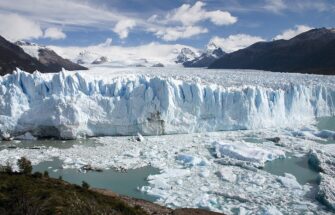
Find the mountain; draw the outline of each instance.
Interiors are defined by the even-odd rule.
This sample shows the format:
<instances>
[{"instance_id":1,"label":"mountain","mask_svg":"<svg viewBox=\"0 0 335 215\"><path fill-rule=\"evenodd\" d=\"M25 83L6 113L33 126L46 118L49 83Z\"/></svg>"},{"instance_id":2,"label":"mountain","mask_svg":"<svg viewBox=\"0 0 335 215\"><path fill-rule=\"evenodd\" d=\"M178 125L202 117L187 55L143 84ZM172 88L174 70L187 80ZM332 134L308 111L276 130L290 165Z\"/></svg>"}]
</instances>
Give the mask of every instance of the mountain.
<instances>
[{"instance_id":1,"label":"mountain","mask_svg":"<svg viewBox=\"0 0 335 215\"><path fill-rule=\"evenodd\" d=\"M0 35L0 75L4 75L10 73L18 67L19 68L28 72L33 72L36 70L43 71L47 71L47 67L41 63L36 59L25 53L23 49L16 45L11 43L2 37Z\"/></svg>"},{"instance_id":2,"label":"mountain","mask_svg":"<svg viewBox=\"0 0 335 215\"><path fill-rule=\"evenodd\" d=\"M211 44L208 44L206 49L199 57L195 57L193 60L187 61L183 63L183 66L188 67L207 67L212 64L212 63L226 54L222 49L215 44L213 43L209 43Z\"/></svg>"},{"instance_id":3,"label":"mountain","mask_svg":"<svg viewBox=\"0 0 335 215\"><path fill-rule=\"evenodd\" d=\"M189 48L185 48L187 47L183 48L182 48L180 52L177 56L175 62L175 63L179 64L183 64L185 62L190 61L196 58L197 56L197 54Z\"/></svg>"},{"instance_id":4,"label":"mountain","mask_svg":"<svg viewBox=\"0 0 335 215\"><path fill-rule=\"evenodd\" d=\"M321 29L314 29L301 34L289 40L279 40L268 42L258 42L248 47L226 55L212 63L208 68L239 69L250 69L265 70L277 72L293 72L317 74L335 75L335 29L319 28Z\"/></svg>"},{"instance_id":5,"label":"mountain","mask_svg":"<svg viewBox=\"0 0 335 215\"><path fill-rule=\"evenodd\" d=\"M74 70L86 70L87 68L72 62L72 61L63 58L57 54L52 50L51 49L44 46L40 46L34 43L32 43L24 41L18 41L14 44L20 46L27 54L36 59L43 65L47 68L46 70L42 70L42 72L59 72L63 68L67 70L73 71Z\"/></svg>"},{"instance_id":6,"label":"mountain","mask_svg":"<svg viewBox=\"0 0 335 215\"><path fill-rule=\"evenodd\" d=\"M78 56L75 57L74 62L78 63L79 64L101 64L109 62L108 57L100 55L100 54L86 50L79 52Z\"/></svg>"},{"instance_id":7,"label":"mountain","mask_svg":"<svg viewBox=\"0 0 335 215\"><path fill-rule=\"evenodd\" d=\"M93 61L92 64L102 64L108 62L108 58L104 56L102 56L98 58Z\"/></svg>"}]
</instances>

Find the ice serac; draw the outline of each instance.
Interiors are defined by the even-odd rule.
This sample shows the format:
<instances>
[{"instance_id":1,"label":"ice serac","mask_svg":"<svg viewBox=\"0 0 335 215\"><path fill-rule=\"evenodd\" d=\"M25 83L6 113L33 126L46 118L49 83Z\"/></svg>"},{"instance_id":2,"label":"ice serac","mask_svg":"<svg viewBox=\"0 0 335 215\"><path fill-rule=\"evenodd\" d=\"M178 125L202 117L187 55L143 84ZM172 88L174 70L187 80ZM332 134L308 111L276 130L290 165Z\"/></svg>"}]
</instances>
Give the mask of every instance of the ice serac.
<instances>
[{"instance_id":1,"label":"ice serac","mask_svg":"<svg viewBox=\"0 0 335 215\"><path fill-rule=\"evenodd\" d=\"M335 114L335 89L331 86L321 84L315 85L303 85L287 84L280 87L272 88L264 86L237 86L225 87L224 84L209 83L179 79L170 77L137 75L124 77L118 76L110 79L102 80L90 78L79 73L69 73L65 71L57 74L50 74L44 75L37 72L30 74L17 70L14 74L0 77L0 128L1 134L13 137L29 132L35 136L41 137L45 136L70 139L86 136L121 135L133 135L139 133L148 135L182 133L259 128L279 126L292 126L312 120L315 116L330 116Z\"/></svg>"}]
</instances>

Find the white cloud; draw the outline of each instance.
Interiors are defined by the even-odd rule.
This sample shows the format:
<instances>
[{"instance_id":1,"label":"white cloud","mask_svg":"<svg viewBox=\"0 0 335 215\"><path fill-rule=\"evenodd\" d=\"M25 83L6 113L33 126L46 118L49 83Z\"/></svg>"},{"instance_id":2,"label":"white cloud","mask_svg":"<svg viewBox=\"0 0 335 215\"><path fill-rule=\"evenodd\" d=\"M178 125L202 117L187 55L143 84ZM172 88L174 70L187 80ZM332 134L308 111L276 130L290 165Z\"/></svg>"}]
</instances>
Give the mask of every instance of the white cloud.
<instances>
[{"instance_id":1,"label":"white cloud","mask_svg":"<svg viewBox=\"0 0 335 215\"><path fill-rule=\"evenodd\" d=\"M198 1L192 6L189 4L184 4L180 7L167 14L165 22L179 22L183 24L185 26L190 26L195 24L201 21L208 20L210 20L213 24L218 25L229 25L233 24L237 22L237 18L233 16L228 12L219 10L212 11L208 11L202 8L206 5L205 4L204 2Z\"/></svg>"},{"instance_id":2,"label":"white cloud","mask_svg":"<svg viewBox=\"0 0 335 215\"><path fill-rule=\"evenodd\" d=\"M15 41L23 39L29 39L38 38L42 36L43 36L43 32L39 24L33 21L19 15L15 14L0 14L0 35L4 36L7 40Z\"/></svg>"},{"instance_id":3,"label":"white cloud","mask_svg":"<svg viewBox=\"0 0 335 215\"><path fill-rule=\"evenodd\" d=\"M113 29L114 32L118 34L121 39L124 39L128 37L129 31L131 29L136 26L136 24L135 20L130 19L126 19L118 22Z\"/></svg>"},{"instance_id":4,"label":"white cloud","mask_svg":"<svg viewBox=\"0 0 335 215\"><path fill-rule=\"evenodd\" d=\"M89 1L71 0L60 0L54 1L38 0L34 0L34 4L28 4L26 0L0 0L0 10L9 11L13 11L20 14L24 13L26 17L29 17L35 20L44 25L51 25L58 24L70 26L76 26L91 27L100 28L98 27L112 28L116 22L128 18L115 11L110 11L103 8L96 4L89 3Z\"/></svg>"},{"instance_id":5,"label":"white cloud","mask_svg":"<svg viewBox=\"0 0 335 215\"><path fill-rule=\"evenodd\" d=\"M212 38L209 43L213 43L217 45L222 48L222 50L228 53L241 49L245 48L257 42L264 41L266 41L262 38L257 36L253 36L245 34L238 34L234 35L231 35L225 38L215 37Z\"/></svg>"},{"instance_id":6,"label":"white cloud","mask_svg":"<svg viewBox=\"0 0 335 215\"><path fill-rule=\"evenodd\" d=\"M287 8L286 4L285 4L284 0L266 0L265 3L264 9L265 7L265 9L270 11L273 12L278 13Z\"/></svg>"},{"instance_id":7,"label":"white cloud","mask_svg":"<svg viewBox=\"0 0 335 215\"><path fill-rule=\"evenodd\" d=\"M161 38L166 41L175 41L179 39L192 37L192 36L204 33L206 33L209 31L205 28L204 28L197 26L189 26L183 27L185 26L181 26L179 27L171 27L160 30L158 30L155 34L160 38Z\"/></svg>"},{"instance_id":8,"label":"white cloud","mask_svg":"<svg viewBox=\"0 0 335 215\"><path fill-rule=\"evenodd\" d=\"M149 28L149 32L154 32L156 36L166 41L175 41L179 39L187 38L208 32L208 29L198 25L202 22L208 20L214 24L220 26L225 25L229 25L233 24L237 22L237 18L233 16L227 11L216 10L210 11L204 9L205 3L198 0L193 6L189 4L184 4L178 8L171 11L161 18L156 14L149 17L147 21L150 23L158 24L157 26Z\"/></svg>"},{"instance_id":9,"label":"white cloud","mask_svg":"<svg viewBox=\"0 0 335 215\"><path fill-rule=\"evenodd\" d=\"M287 40L292 38L304 32L311 30L312 28L308 26L304 25L296 25L293 29L289 29L285 30L280 34L274 37L273 39L276 40L283 39Z\"/></svg>"},{"instance_id":10,"label":"white cloud","mask_svg":"<svg viewBox=\"0 0 335 215\"><path fill-rule=\"evenodd\" d=\"M135 20L136 24L140 24L145 30L147 27L147 22L139 18L126 16L117 11L104 8L101 4L97 4L95 1L67 0L48 1L46 0L33 0L34 4L27 3L27 0L0 0L0 11L12 11L17 14L24 14L26 18L37 21L43 29L61 25L63 30L81 30L84 28L88 28L110 30L114 28L118 31L121 37L126 37L131 28L129 23L126 28L122 30L122 25L116 24L123 20Z\"/></svg>"},{"instance_id":11,"label":"white cloud","mask_svg":"<svg viewBox=\"0 0 335 215\"><path fill-rule=\"evenodd\" d=\"M44 37L46 38L55 39L64 39L66 38L66 34L60 29L55 27L50 27L46 29L44 33Z\"/></svg>"}]
</instances>

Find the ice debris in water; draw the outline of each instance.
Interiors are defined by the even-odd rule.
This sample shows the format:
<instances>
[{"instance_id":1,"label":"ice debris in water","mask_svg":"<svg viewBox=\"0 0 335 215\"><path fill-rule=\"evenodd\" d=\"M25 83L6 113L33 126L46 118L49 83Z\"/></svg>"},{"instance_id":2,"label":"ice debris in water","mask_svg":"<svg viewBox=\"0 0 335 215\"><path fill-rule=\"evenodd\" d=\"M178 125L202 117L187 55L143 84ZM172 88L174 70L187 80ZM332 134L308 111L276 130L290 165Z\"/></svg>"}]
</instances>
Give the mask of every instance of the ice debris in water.
<instances>
[{"instance_id":1,"label":"ice debris in water","mask_svg":"<svg viewBox=\"0 0 335 215\"><path fill-rule=\"evenodd\" d=\"M97 144L88 146L84 144L78 144L68 148L43 147L37 150L27 148L5 149L0 150L0 163L5 164L9 162L15 166L16 160L24 155L35 164L47 160L51 160L55 157L63 161L62 168L72 168L83 169L87 166L98 169L113 168L136 168L150 165L160 169L160 173L148 177L149 186L138 188L143 192L157 197L157 203L172 207L199 207L229 214L238 210L253 214L278 211L291 214L298 213L317 212L321 214L326 214L319 208L320 204L314 200L305 197L312 188L308 185L299 185L292 176L276 176L259 169L252 169L255 163L260 166L260 162L270 162L274 159L283 157L286 150L297 147L308 146L314 142L307 140L302 142L297 138L287 135L285 130L281 133L277 130L257 131L258 138L264 140L263 144L253 143L242 141L248 136L255 135L255 131L232 131L212 133L156 136L146 136L144 142L135 141L126 137L102 137L94 139ZM285 148L278 146L271 142L265 140L268 136L280 136L281 140L286 146ZM243 165L227 165L220 162L223 158L217 158L215 147L220 152L220 156L225 156L226 160L232 163L244 162ZM240 148L241 143L244 148Z\"/></svg>"}]
</instances>

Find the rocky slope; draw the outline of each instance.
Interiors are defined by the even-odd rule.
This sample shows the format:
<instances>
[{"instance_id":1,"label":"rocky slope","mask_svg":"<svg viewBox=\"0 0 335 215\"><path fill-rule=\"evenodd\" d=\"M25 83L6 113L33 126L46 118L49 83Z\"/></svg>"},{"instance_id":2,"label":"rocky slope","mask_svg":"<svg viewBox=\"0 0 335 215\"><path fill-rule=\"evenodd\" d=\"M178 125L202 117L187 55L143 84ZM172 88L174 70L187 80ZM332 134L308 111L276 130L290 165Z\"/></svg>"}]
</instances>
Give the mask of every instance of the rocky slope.
<instances>
[{"instance_id":1,"label":"rocky slope","mask_svg":"<svg viewBox=\"0 0 335 215\"><path fill-rule=\"evenodd\" d=\"M77 70L84 70L88 69L71 61L63 58L57 54L51 49L44 46L40 46L34 43L32 43L24 41L18 41L14 44L21 47L25 53L36 59L43 65L46 67L46 70L42 70L42 72L59 72L63 68L70 71Z\"/></svg>"},{"instance_id":2,"label":"rocky slope","mask_svg":"<svg viewBox=\"0 0 335 215\"><path fill-rule=\"evenodd\" d=\"M11 43L4 38L0 36L0 75L4 75L10 73L18 67L19 68L24 70L28 72L33 72L36 70L43 71L41 72L46 71L48 70L47 66L43 64L36 59L25 53L23 49L16 45Z\"/></svg>"}]
</instances>

